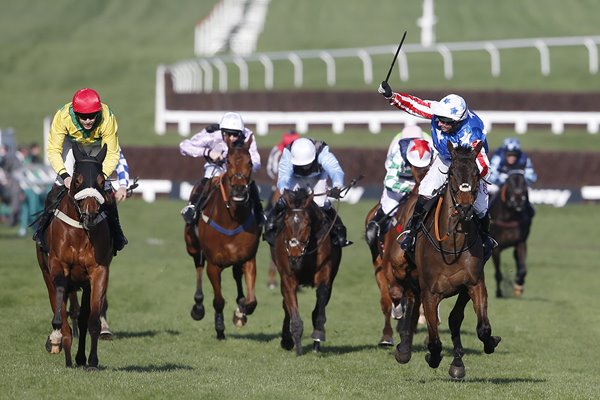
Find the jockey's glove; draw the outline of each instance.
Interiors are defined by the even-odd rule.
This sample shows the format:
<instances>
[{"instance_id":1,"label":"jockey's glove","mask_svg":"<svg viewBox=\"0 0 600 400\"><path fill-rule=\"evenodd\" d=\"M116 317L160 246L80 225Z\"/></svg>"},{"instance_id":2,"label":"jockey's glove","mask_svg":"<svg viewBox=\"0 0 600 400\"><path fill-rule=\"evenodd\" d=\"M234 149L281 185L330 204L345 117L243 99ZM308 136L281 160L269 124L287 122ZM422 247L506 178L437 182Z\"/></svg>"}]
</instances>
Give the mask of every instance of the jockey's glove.
<instances>
[{"instance_id":1,"label":"jockey's glove","mask_svg":"<svg viewBox=\"0 0 600 400\"><path fill-rule=\"evenodd\" d=\"M338 187L334 187L330 189L328 193L328 196L335 199L339 199L342 197L341 194L341 189Z\"/></svg>"},{"instance_id":2,"label":"jockey's glove","mask_svg":"<svg viewBox=\"0 0 600 400\"><path fill-rule=\"evenodd\" d=\"M392 90L390 86L387 81L382 81L378 89L378 93L382 94L386 99L391 99L393 94Z\"/></svg>"},{"instance_id":3,"label":"jockey's glove","mask_svg":"<svg viewBox=\"0 0 600 400\"><path fill-rule=\"evenodd\" d=\"M209 158L214 162L217 162L223 159L223 153L215 150L210 150L209 154Z\"/></svg>"}]
</instances>

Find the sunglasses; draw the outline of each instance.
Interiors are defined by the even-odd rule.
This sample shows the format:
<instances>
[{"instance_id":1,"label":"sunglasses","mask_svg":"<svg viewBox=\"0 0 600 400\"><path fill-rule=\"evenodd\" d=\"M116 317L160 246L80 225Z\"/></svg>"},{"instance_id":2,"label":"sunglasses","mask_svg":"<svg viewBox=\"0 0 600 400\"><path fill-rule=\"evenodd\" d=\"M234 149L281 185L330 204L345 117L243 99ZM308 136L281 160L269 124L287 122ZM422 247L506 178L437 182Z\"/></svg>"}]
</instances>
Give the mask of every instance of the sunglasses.
<instances>
[{"instance_id":1,"label":"sunglasses","mask_svg":"<svg viewBox=\"0 0 600 400\"><path fill-rule=\"evenodd\" d=\"M438 121L439 121L445 124L449 124L453 125L454 124L458 122L452 119L447 117L437 116Z\"/></svg>"},{"instance_id":2,"label":"sunglasses","mask_svg":"<svg viewBox=\"0 0 600 400\"><path fill-rule=\"evenodd\" d=\"M241 131L233 130L222 129L222 132L229 136L232 136L238 138L240 137L242 133Z\"/></svg>"},{"instance_id":3,"label":"sunglasses","mask_svg":"<svg viewBox=\"0 0 600 400\"><path fill-rule=\"evenodd\" d=\"M88 114L77 113L77 117L82 120L92 120L96 118L98 114L97 112L95 113L86 113Z\"/></svg>"}]
</instances>

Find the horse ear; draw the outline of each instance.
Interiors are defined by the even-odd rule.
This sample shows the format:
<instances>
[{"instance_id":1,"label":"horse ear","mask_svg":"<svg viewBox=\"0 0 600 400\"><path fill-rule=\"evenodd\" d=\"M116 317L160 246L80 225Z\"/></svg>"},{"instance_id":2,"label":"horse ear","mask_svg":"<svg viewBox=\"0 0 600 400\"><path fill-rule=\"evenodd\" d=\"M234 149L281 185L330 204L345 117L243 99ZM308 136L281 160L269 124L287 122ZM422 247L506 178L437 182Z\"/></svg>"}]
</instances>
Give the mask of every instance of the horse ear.
<instances>
[{"instance_id":1,"label":"horse ear","mask_svg":"<svg viewBox=\"0 0 600 400\"><path fill-rule=\"evenodd\" d=\"M107 152L107 146L108 145L104 144L101 150L97 155L96 158L98 162L102 163L104 160L106 156Z\"/></svg>"},{"instance_id":2,"label":"horse ear","mask_svg":"<svg viewBox=\"0 0 600 400\"><path fill-rule=\"evenodd\" d=\"M448 151L451 155L451 157L454 153L455 148L454 147L453 143L449 140L446 142Z\"/></svg>"},{"instance_id":3,"label":"horse ear","mask_svg":"<svg viewBox=\"0 0 600 400\"><path fill-rule=\"evenodd\" d=\"M72 145L73 155L76 161L78 161L84 158L86 154L85 153L81 147L79 143L74 143L73 147Z\"/></svg>"}]
</instances>

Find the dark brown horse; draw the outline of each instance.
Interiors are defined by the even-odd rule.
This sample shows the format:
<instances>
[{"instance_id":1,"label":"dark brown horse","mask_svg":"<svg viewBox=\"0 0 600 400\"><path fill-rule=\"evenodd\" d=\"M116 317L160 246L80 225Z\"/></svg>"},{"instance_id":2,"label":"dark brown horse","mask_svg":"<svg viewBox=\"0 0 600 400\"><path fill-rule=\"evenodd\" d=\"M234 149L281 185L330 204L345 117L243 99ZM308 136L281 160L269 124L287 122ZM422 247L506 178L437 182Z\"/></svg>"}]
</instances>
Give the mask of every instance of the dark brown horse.
<instances>
[{"instance_id":1,"label":"dark brown horse","mask_svg":"<svg viewBox=\"0 0 600 400\"><path fill-rule=\"evenodd\" d=\"M49 352L58 353L64 348L67 367L71 367L72 330L69 324L66 304L69 297L75 290L82 289L81 306L77 320L80 334L77 353L75 358L76 364L93 370L98 368L97 344L100 333L100 313L105 300L108 283L109 268L113 255L113 244L103 205L106 201L110 201L104 190L105 177L102 171L102 163L106 155L106 145L95 158L87 155L77 146L73 146L75 162L71 186L68 193L63 193L55 213L56 217L50 223L46 232L47 236L48 253L44 252L36 243L37 258L47 287L52 310L54 314L52 321L53 331L45 344ZM85 352L87 331L91 338L90 354L87 360Z\"/></svg>"},{"instance_id":2,"label":"dark brown horse","mask_svg":"<svg viewBox=\"0 0 600 400\"><path fill-rule=\"evenodd\" d=\"M376 282L380 292L380 304L384 319L384 325L381 339L379 341L379 346L390 346L394 345L391 317L398 320L396 328L400 335L402 345L397 347L398 352L396 356L399 361L406 362L410 359L412 339L419 317L418 311L420 303L420 295L418 289L418 276L413 264L406 257L398 242L398 236L404 229L412 213L418 190L418 184L427 171L429 167L421 168L412 167L416 184L412 192L401 199L392 216L389 229L385 234L380 236L376 244L370 248ZM380 206L378 203L368 213L365 220L365 228L372 219ZM392 302L391 292L395 295L396 303Z\"/></svg>"},{"instance_id":3,"label":"dark brown horse","mask_svg":"<svg viewBox=\"0 0 600 400\"><path fill-rule=\"evenodd\" d=\"M491 225L490 230L492 236L499 243L491 255L495 266L496 292L496 297L504 297L501 286L503 279L500 260L500 254L505 248L514 247L513 257L516 263L516 278L513 286L513 290L516 296L521 296L527 272L526 262L527 248L527 241L530 231L532 219L531 206L528 199L528 186L522 170L514 170L509 172L507 179L504 184L500 187L499 191L491 201L490 208Z\"/></svg>"},{"instance_id":4,"label":"dark brown horse","mask_svg":"<svg viewBox=\"0 0 600 400\"><path fill-rule=\"evenodd\" d=\"M441 361L442 344L439 337L438 324L438 306L443 299L459 294L457 300L449 316L448 321L453 343L453 359L448 373L454 379L462 379L465 375L465 368L462 359L464 351L461 341L460 330L464 316L464 310L467 303L472 299L477 319L477 335L484 345L484 352L488 354L493 353L501 338L493 335L487 312L487 292L484 276L483 247L477 224L474 217L474 204L481 180L476 158L483 145L482 141L473 149L469 147L455 147L448 141L448 150L451 156L451 164L448 171L448 179L435 211L426 217L423 228L417 236L414 255L419 277L421 296L428 328L428 351L426 359L430 367L437 368Z\"/></svg>"},{"instance_id":5,"label":"dark brown horse","mask_svg":"<svg viewBox=\"0 0 600 400\"><path fill-rule=\"evenodd\" d=\"M232 265L233 273L237 288L236 308L233 319L236 326L244 326L247 320L247 315L252 314L257 304L255 295L256 263L256 255L262 230L254 213L250 198L250 186L252 182L252 165L249 149L252 139L242 145L229 147L227 158L227 170L225 174L214 178L206 185L207 200L196 225L186 224L185 237L187 251L194 259L196 270L196 291L194 297L195 303L191 311L192 319L201 320L205 313L203 302L204 298L202 288L203 258L205 258L207 274L214 290L215 327L218 339L225 339L225 329L223 313L225 302L221 287L221 274L224 269ZM243 292L242 276L244 279L248 293L247 298Z\"/></svg>"},{"instance_id":6,"label":"dark brown horse","mask_svg":"<svg viewBox=\"0 0 600 400\"><path fill-rule=\"evenodd\" d=\"M313 201L313 193L309 194L304 188L297 191L285 191L283 195L286 205L281 226L278 229L275 242L271 249L271 256L280 275L280 285L283 298L284 319L282 330L281 347L291 351L295 346L297 356L303 353L301 342L303 331L303 322L298 309L297 292L301 285L316 287L316 304L312 314L313 331L311 335L314 351L320 350L320 342L325 341L326 308L331 296L333 283L340 264L342 252L340 247L334 246L329 233L331 226L323 212Z\"/></svg>"}]
</instances>

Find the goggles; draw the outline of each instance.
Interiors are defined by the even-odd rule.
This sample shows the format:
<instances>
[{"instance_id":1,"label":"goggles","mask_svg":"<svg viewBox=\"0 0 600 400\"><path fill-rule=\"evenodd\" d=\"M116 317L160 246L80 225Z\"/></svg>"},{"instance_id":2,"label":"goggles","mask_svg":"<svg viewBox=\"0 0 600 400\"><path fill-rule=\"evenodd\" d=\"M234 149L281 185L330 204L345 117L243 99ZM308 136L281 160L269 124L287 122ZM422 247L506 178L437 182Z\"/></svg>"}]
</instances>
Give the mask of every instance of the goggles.
<instances>
[{"instance_id":1,"label":"goggles","mask_svg":"<svg viewBox=\"0 0 600 400\"><path fill-rule=\"evenodd\" d=\"M96 113L85 113L87 114L80 113L76 113L77 117L82 120L93 120L98 116L98 112L94 112Z\"/></svg>"},{"instance_id":2,"label":"goggles","mask_svg":"<svg viewBox=\"0 0 600 400\"><path fill-rule=\"evenodd\" d=\"M447 117L437 116L436 116L438 120L439 121L445 124L455 125L458 121L456 121L452 119Z\"/></svg>"}]
</instances>

